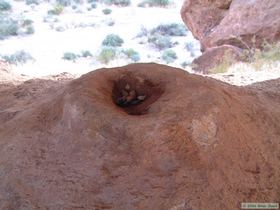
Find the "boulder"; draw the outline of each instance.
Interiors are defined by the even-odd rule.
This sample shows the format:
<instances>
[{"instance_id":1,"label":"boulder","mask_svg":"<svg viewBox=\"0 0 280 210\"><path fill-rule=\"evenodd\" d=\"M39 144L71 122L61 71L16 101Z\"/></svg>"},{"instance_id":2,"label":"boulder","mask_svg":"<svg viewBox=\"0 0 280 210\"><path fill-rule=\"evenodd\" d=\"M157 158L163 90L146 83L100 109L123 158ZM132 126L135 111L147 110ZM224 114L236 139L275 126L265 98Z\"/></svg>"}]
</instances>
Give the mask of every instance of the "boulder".
<instances>
[{"instance_id":1,"label":"boulder","mask_svg":"<svg viewBox=\"0 0 280 210\"><path fill-rule=\"evenodd\" d=\"M239 209L242 202L279 202L280 182L280 111L279 89L273 94L252 87L239 88L212 79L190 74L182 70L158 64L133 64L123 67L96 70L71 81L52 81L48 89L49 81L29 80L18 86L12 86L0 91L0 209L134 209ZM119 98L127 95L123 91L133 91L133 98L143 96L140 102L118 105Z\"/></svg>"},{"instance_id":2,"label":"boulder","mask_svg":"<svg viewBox=\"0 0 280 210\"><path fill-rule=\"evenodd\" d=\"M242 50L239 48L229 45L223 45L221 46L215 47L208 49L199 57L195 59L192 63L193 68L192 68L194 71L206 74L210 73L211 69L219 65L226 62L227 66L232 64L237 61L241 61L242 59Z\"/></svg>"},{"instance_id":3,"label":"boulder","mask_svg":"<svg viewBox=\"0 0 280 210\"><path fill-rule=\"evenodd\" d=\"M187 26L192 32L195 37L200 40L203 50L209 48L226 44L233 45L241 48L254 47L261 47L264 41L273 42L280 40L280 0L269 0L265 1L261 0L252 0L248 1L238 0L216 0L212 1L206 0L185 0L181 10L181 15L183 20Z\"/></svg>"}]
</instances>

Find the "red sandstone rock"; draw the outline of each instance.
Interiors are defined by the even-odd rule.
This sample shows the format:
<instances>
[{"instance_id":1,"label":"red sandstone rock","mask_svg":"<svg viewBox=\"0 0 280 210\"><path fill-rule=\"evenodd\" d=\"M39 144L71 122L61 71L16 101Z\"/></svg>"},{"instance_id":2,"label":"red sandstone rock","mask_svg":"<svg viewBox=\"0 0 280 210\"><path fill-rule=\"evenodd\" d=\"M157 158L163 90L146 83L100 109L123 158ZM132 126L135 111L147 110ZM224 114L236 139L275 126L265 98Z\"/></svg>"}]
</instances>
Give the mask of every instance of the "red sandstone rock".
<instances>
[{"instance_id":1,"label":"red sandstone rock","mask_svg":"<svg viewBox=\"0 0 280 210\"><path fill-rule=\"evenodd\" d=\"M222 83L215 80L189 74L182 70L155 64L134 64L123 67L97 70L70 82L53 81L50 89L43 86L51 81L39 81L35 80L0 91L0 209L131 209L210 209L240 209L240 202L279 202L280 182L280 112L279 88L274 94L251 88L239 88ZM123 108L116 105L116 99L127 84L140 95L146 95L145 100L139 104ZM43 89L34 89L39 83Z\"/></svg>"},{"instance_id":2,"label":"red sandstone rock","mask_svg":"<svg viewBox=\"0 0 280 210\"><path fill-rule=\"evenodd\" d=\"M199 57L194 60L192 64L193 64L193 70L204 73L204 74L208 74L211 69L220 64L223 62L227 62L231 64L242 59L242 50L236 47L229 45L224 45L222 46L214 47L207 50Z\"/></svg>"},{"instance_id":3,"label":"red sandstone rock","mask_svg":"<svg viewBox=\"0 0 280 210\"><path fill-rule=\"evenodd\" d=\"M247 45L251 46L260 47L265 39L270 42L280 41L280 0L265 0L267 1L259 0L250 1L236 0L216 0L212 1L204 0L185 0L185 1L181 10L181 15L183 20L196 38L199 39L202 45L203 49L205 49L226 44L233 45L242 48L247 48L239 39L241 38ZM253 44L254 36L256 41Z\"/></svg>"}]
</instances>

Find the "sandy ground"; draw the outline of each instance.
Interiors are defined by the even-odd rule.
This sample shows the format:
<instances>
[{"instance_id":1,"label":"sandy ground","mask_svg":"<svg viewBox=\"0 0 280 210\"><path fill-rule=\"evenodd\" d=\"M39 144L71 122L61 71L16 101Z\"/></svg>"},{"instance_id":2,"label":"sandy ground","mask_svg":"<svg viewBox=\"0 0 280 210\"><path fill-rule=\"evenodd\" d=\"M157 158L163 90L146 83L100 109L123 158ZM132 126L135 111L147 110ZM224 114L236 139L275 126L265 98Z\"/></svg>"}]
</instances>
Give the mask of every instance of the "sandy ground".
<instances>
[{"instance_id":1,"label":"sandy ground","mask_svg":"<svg viewBox=\"0 0 280 210\"><path fill-rule=\"evenodd\" d=\"M207 76L235 85L240 86L242 86L249 85L253 83L280 78L280 61L276 62L270 63L265 64L260 69L256 69L253 65L244 63L239 63L232 65L226 73L212 74Z\"/></svg>"},{"instance_id":2,"label":"sandy ground","mask_svg":"<svg viewBox=\"0 0 280 210\"><path fill-rule=\"evenodd\" d=\"M180 8L182 4L182 0L176 0L174 4L167 8L160 8L156 7L150 8L142 8L137 6L139 1L133 1L132 5L128 7L123 7L109 6L98 4L97 8L90 11L86 10L89 4L80 5L75 11L70 7L65 8L62 14L53 18L47 18L47 11L52 8L52 4L46 3L42 3L37 6L28 6L23 2L13 2L13 13L21 15L34 21L35 34L25 36L19 36L0 41L0 54L10 54L18 50L24 50L28 52L33 56L35 60L22 65L13 66L14 70L19 73L36 77L67 72L80 75L89 71L106 66L107 67L119 66L131 63L131 61L123 58L117 59L106 65L99 63L96 58L80 59L75 62L62 60L62 57L65 52L71 52L78 53L85 49L91 51L94 56L97 56L101 49L101 44L105 36L111 33L118 34L124 41L122 49L132 48L139 52L141 59L139 62L150 62L165 63L160 58L162 53L149 44L138 44L145 38L136 38L142 27L150 29L162 23L176 23L183 24L180 15ZM178 59L171 65L179 67L182 62L191 62L193 58L185 48L185 44L188 42L194 43L196 50L196 56L200 55L199 48L199 44L193 37L189 31L185 37L173 37L171 41L179 43L172 48L176 52ZM113 9L111 15L105 15L101 12L105 8ZM112 20L116 23L112 26L108 26L107 23ZM62 27L65 31L55 31L56 27Z\"/></svg>"}]
</instances>

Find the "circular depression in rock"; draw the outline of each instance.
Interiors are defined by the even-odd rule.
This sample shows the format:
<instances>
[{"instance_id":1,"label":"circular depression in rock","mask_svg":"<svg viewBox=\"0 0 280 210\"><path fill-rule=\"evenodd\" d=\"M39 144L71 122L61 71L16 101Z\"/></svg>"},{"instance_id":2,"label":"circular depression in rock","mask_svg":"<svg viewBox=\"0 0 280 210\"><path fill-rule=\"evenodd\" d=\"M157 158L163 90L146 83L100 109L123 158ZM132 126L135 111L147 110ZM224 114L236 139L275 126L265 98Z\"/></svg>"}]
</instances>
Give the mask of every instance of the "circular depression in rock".
<instances>
[{"instance_id":1,"label":"circular depression in rock","mask_svg":"<svg viewBox=\"0 0 280 210\"><path fill-rule=\"evenodd\" d=\"M143 76L135 76L131 74L120 75L119 79L115 80L113 85L112 96L113 101L116 105L124 110L127 114L132 115L142 115L147 113L150 106L161 96L164 91L163 85L159 83L156 83L148 79Z\"/></svg>"}]
</instances>

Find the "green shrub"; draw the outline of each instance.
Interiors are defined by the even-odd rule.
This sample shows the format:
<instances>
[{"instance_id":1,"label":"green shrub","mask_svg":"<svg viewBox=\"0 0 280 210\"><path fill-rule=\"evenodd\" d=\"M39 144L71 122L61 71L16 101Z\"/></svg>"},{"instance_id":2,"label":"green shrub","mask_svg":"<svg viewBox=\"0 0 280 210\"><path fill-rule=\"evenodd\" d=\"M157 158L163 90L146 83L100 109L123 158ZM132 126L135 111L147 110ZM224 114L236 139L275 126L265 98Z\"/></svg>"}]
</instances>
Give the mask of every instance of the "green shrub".
<instances>
[{"instance_id":1,"label":"green shrub","mask_svg":"<svg viewBox=\"0 0 280 210\"><path fill-rule=\"evenodd\" d=\"M87 58L88 57L92 57L93 56L91 52L88 50L84 50L82 51L81 52L81 57Z\"/></svg>"},{"instance_id":2,"label":"green shrub","mask_svg":"<svg viewBox=\"0 0 280 210\"><path fill-rule=\"evenodd\" d=\"M187 43L186 43L185 47L190 54L191 57L195 57L196 55L195 51L195 47L194 43L190 42L189 42Z\"/></svg>"},{"instance_id":3,"label":"green shrub","mask_svg":"<svg viewBox=\"0 0 280 210\"><path fill-rule=\"evenodd\" d=\"M21 64L25 63L30 60L34 60L32 56L28 53L22 50L20 51L16 51L14 54L1 56L3 60L11 64Z\"/></svg>"},{"instance_id":4,"label":"green shrub","mask_svg":"<svg viewBox=\"0 0 280 210\"><path fill-rule=\"evenodd\" d=\"M34 27L31 25L29 26L27 26L26 30L26 34L33 34L35 31Z\"/></svg>"},{"instance_id":5,"label":"green shrub","mask_svg":"<svg viewBox=\"0 0 280 210\"><path fill-rule=\"evenodd\" d=\"M70 7L74 10L78 9L77 8L77 5L73 5Z\"/></svg>"},{"instance_id":6,"label":"green shrub","mask_svg":"<svg viewBox=\"0 0 280 210\"><path fill-rule=\"evenodd\" d=\"M227 72L230 66L231 65L226 62L223 62L219 64L209 70L209 73L212 74L224 73Z\"/></svg>"},{"instance_id":7,"label":"green shrub","mask_svg":"<svg viewBox=\"0 0 280 210\"><path fill-rule=\"evenodd\" d=\"M11 5L8 1L4 0L0 0L0 11L6 11L11 9Z\"/></svg>"},{"instance_id":8,"label":"green shrub","mask_svg":"<svg viewBox=\"0 0 280 210\"><path fill-rule=\"evenodd\" d=\"M108 64L111 60L115 59L117 55L117 51L116 48L112 47L104 47L101 51L99 55L98 56L98 60L102 63Z\"/></svg>"},{"instance_id":9,"label":"green shrub","mask_svg":"<svg viewBox=\"0 0 280 210\"><path fill-rule=\"evenodd\" d=\"M269 61L280 61L280 42L271 44L267 42L264 42L262 48L263 46L263 49L258 51L256 49L255 53L254 58L255 56L255 60L259 60L261 59Z\"/></svg>"},{"instance_id":10,"label":"green shrub","mask_svg":"<svg viewBox=\"0 0 280 210\"><path fill-rule=\"evenodd\" d=\"M8 16L2 15L0 15L0 39L2 39L6 38L10 36L15 36L21 34L33 34L35 30L34 29L33 24L32 26L33 21L28 19L14 19Z\"/></svg>"},{"instance_id":11,"label":"green shrub","mask_svg":"<svg viewBox=\"0 0 280 210\"><path fill-rule=\"evenodd\" d=\"M108 8L102 10L103 14L107 15L112 13L112 10Z\"/></svg>"},{"instance_id":12,"label":"green shrub","mask_svg":"<svg viewBox=\"0 0 280 210\"><path fill-rule=\"evenodd\" d=\"M91 6L91 8L95 9L96 7L97 9L97 4L96 3L92 3Z\"/></svg>"},{"instance_id":13,"label":"green shrub","mask_svg":"<svg viewBox=\"0 0 280 210\"><path fill-rule=\"evenodd\" d=\"M137 37L139 37L148 36L149 35L149 31L146 27L142 26L141 27L140 31L137 35Z\"/></svg>"},{"instance_id":14,"label":"green shrub","mask_svg":"<svg viewBox=\"0 0 280 210\"><path fill-rule=\"evenodd\" d=\"M232 36L232 38L238 40L244 47L245 48L242 53L241 58L245 61L251 63L256 70L260 69L264 64L266 64L270 65L271 62L279 61L280 59L280 42L276 43L270 43L265 40L262 44L261 49L256 48L256 36L253 36L250 41L250 45L241 38L243 37Z\"/></svg>"},{"instance_id":15,"label":"green shrub","mask_svg":"<svg viewBox=\"0 0 280 210\"><path fill-rule=\"evenodd\" d=\"M140 7L145 7L146 5L150 7L157 7L155 6L161 7L165 7L171 4L172 2L169 0L145 0L141 2L137 5Z\"/></svg>"},{"instance_id":16,"label":"green shrub","mask_svg":"<svg viewBox=\"0 0 280 210\"><path fill-rule=\"evenodd\" d=\"M194 44L191 42L189 42L185 44L185 49L186 47L187 51L192 52L194 49Z\"/></svg>"},{"instance_id":17,"label":"green shrub","mask_svg":"<svg viewBox=\"0 0 280 210\"><path fill-rule=\"evenodd\" d=\"M25 19L18 21L22 23L21 24L20 26L23 30L24 28L24 33L27 34L33 34L35 32L34 28L32 24L33 24L33 21L29 19Z\"/></svg>"},{"instance_id":18,"label":"green shrub","mask_svg":"<svg viewBox=\"0 0 280 210\"><path fill-rule=\"evenodd\" d=\"M37 0L27 0L24 2L28 5L39 5L39 1Z\"/></svg>"},{"instance_id":19,"label":"green shrub","mask_svg":"<svg viewBox=\"0 0 280 210\"><path fill-rule=\"evenodd\" d=\"M62 59L71 61L75 61L78 57L75 53L71 52L65 52L62 58Z\"/></svg>"},{"instance_id":20,"label":"green shrub","mask_svg":"<svg viewBox=\"0 0 280 210\"><path fill-rule=\"evenodd\" d=\"M156 36L152 36L148 38L148 42L153 44L156 48L160 50L173 47L173 45L171 41L171 38L167 36L157 35Z\"/></svg>"},{"instance_id":21,"label":"green shrub","mask_svg":"<svg viewBox=\"0 0 280 210\"><path fill-rule=\"evenodd\" d=\"M235 58L233 58L231 53L229 52L231 51L226 51L222 57L221 58L219 63L210 69L209 68L209 73L214 74L219 73L223 73L227 72L229 68L232 64L236 62Z\"/></svg>"},{"instance_id":22,"label":"green shrub","mask_svg":"<svg viewBox=\"0 0 280 210\"><path fill-rule=\"evenodd\" d=\"M72 2L72 0L56 0L57 5L60 5L64 7L70 6Z\"/></svg>"},{"instance_id":23,"label":"green shrub","mask_svg":"<svg viewBox=\"0 0 280 210\"><path fill-rule=\"evenodd\" d=\"M99 1L97 0L87 0L88 3L97 3Z\"/></svg>"},{"instance_id":24,"label":"green shrub","mask_svg":"<svg viewBox=\"0 0 280 210\"><path fill-rule=\"evenodd\" d=\"M83 4L85 2L82 0L74 0L72 1L76 4ZM71 0L69 0L70 2L71 5Z\"/></svg>"},{"instance_id":25,"label":"green shrub","mask_svg":"<svg viewBox=\"0 0 280 210\"><path fill-rule=\"evenodd\" d=\"M141 7L145 7L147 5L148 6L147 2L145 1L138 3L138 5L136 6Z\"/></svg>"},{"instance_id":26,"label":"green shrub","mask_svg":"<svg viewBox=\"0 0 280 210\"><path fill-rule=\"evenodd\" d=\"M181 63L181 65L184 69L185 68L191 64L190 62L185 61Z\"/></svg>"},{"instance_id":27,"label":"green shrub","mask_svg":"<svg viewBox=\"0 0 280 210\"><path fill-rule=\"evenodd\" d=\"M109 5L125 6L129 6L131 3L131 1L129 0L103 0L102 2Z\"/></svg>"},{"instance_id":28,"label":"green shrub","mask_svg":"<svg viewBox=\"0 0 280 210\"><path fill-rule=\"evenodd\" d=\"M270 64L277 61L280 61L280 42L276 43L272 43L264 42L262 48L263 49L252 49L250 50L254 53L253 54L251 59L247 59L252 65L256 70L262 69L260 68L266 64L270 65ZM248 56L250 54L247 49L242 52Z\"/></svg>"},{"instance_id":29,"label":"green shrub","mask_svg":"<svg viewBox=\"0 0 280 210\"><path fill-rule=\"evenodd\" d=\"M157 34L173 36L185 36L187 32L186 27L182 24L173 23L169 24L161 24L159 25L155 28L151 30L151 34Z\"/></svg>"},{"instance_id":30,"label":"green shrub","mask_svg":"<svg viewBox=\"0 0 280 210\"><path fill-rule=\"evenodd\" d=\"M63 12L64 8L65 7L59 4L57 5L55 5L53 9L48 11L48 14L51 15L59 15Z\"/></svg>"},{"instance_id":31,"label":"green shrub","mask_svg":"<svg viewBox=\"0 0 280 210\"><path fill-rule=\"evenodd\" d=\"M23 27L32 25L33 23L33 21L29 19L25 19L22 21L22 25Z\"/></svg>"},{"instance_id":32,"label":"green shrub","mask_svg":"<svg viewBox=\"0 0 280 210\"><path fill-rule=\"evenodd\" d=\"M124 50L123 52L127 57L128 58L135 62L139 61L140 59L140 54L136 51L134 49L130 48L131 49Z\"/></svg>"},{"instance_id":33,"label":"green shrub","mask_svg":"<svg viewBox=\"0 0 280 210\"><path fill-rule=\"evenodd\" d=\"M63 26L57 26L56 28L55 26L55 31L60 32L62 32L66 30Z\"/></svg>"},{"instance_id":34,"label":"green shrub","mask_svg":"<svg viewBox=\"0 0 280 210\"><path fill-rule=\"evenodd\" d=\"M79 58L81 57L88 58L86 57L91 57L93 56L89 50L82 50L80 54L78 54L71 52L65 52L62 58L62 59L70 61L75 61Z\"/></svg>"},{"instance_id":35,"label":"green shrub","mask_svg":"<svg viewBox=\"0 0 280 210\"><path fill-rule=\"evenodd\" d=\"M168 64L169 63L170 63L174 62L177 58L177 57L176 53L172 50L167 50L165 51L164 51L161 58Z\"/></svg>"},{"instance_id":36,"label":"green shrub","mask_svg":"<svg viewBox=\"0 0 280 210\"><path fill-rule=\"evenodd\" d=\"M231 64L228 63L223 61L224 62L222 62L219 64L218 64L210 69L209 72L211 74L226 73L231 65Z\"/></svg>"},{"instance_id":37,"label":"green shrub","mask_svg":"<svg viewBox=\"0 0 280 210\"><path fill-rule=\"evenodd\" d=\"M109 19L111 20L106 21L106 25L111 26L112 26L116 23L115 22L113 19Z\"/></svg>"},{"instance_id":38,"label":"green shrub","mask_svg":"<svg viewBox=\"0 0 280 210\"><path fill-rule=\"evenodd\" d=\"M18 35L18 32L20 28L18 21L15 20L9 17L1 16L0 14L0 39L3 39L9 36L14 36Z\"/></svg>"},{"instance_id":39,"label":"green shrub","mask_svg":"<svg viewBox=\"0 0 280 210\"><path fill-rule=\"evenodd\" d=\"M119 35L114 34L110 34L106 36L102 43L103 46L116 47L120 46L124 43L123 39L118 36Z\"/></svg>"}]
</instances>

